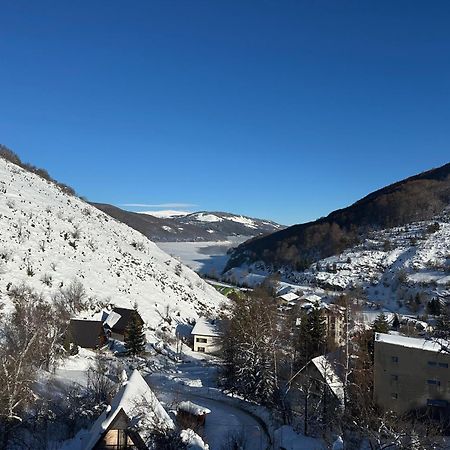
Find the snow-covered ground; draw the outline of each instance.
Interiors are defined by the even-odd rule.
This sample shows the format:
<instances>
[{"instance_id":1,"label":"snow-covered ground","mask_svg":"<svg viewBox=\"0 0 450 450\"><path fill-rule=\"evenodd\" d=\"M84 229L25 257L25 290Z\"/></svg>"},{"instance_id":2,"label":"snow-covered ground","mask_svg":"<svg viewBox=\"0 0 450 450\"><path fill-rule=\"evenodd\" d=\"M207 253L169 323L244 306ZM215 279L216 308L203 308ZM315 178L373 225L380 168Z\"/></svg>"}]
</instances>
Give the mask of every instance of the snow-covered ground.
<instances>
[{"instance_id":1,"label":"snow-covered ground","mask_svg":"<svg viewBox=\"0 0 450 450\"><path fill-rule=\"evenodd\" d=\"M160 210L156 211L141 211L138 213L150 215L159 218L171 218L179 216L185 216L191 214L191 212L182 211L174 210Z\"/></svg>"},{"instance_id":2,"label":"snow-covered ground","mask_svg":"<svg viewBox=\"0 0 450 450\"><path fill-rule=\"evenodd\" d=\"M164 322L163 318L168 312L174 324L214 313L226 299L190 269L182 265L138 232L119 222L78 198L64 193L53 184L0 158L0 300L10 306L7 293L10 286L25 283L44 295L48 299L75 279L82 283L94 310L112 304L129 307L136 303L151 336Z\"/></svg>"},{"instance_id":3,"label":"snow-covered ground","mask_svg":"<svg viewBox=\"0 0 450 450\"><path fill-rule=\"evenodd\" d=\"M309 286L337 292L357 286L364 287L369 300L390 311L409 312L411 298L418 294L422 296L422 305L417 308L422 311L426 301L434 297L450 298L450 225L448 215L444 214L431 221L414 223L407 226L384 230L373 233L359 245L345 251L339 255L327 258L315 263L305 272L297 272L287 269L280 270L283 281L300 286ZM260 284L271 271L260 262L247 266L233 268L225 274L224 279L250 285ZM430 230L436 223L440 224L436 230Z\"/></svg>"}]
</instances>

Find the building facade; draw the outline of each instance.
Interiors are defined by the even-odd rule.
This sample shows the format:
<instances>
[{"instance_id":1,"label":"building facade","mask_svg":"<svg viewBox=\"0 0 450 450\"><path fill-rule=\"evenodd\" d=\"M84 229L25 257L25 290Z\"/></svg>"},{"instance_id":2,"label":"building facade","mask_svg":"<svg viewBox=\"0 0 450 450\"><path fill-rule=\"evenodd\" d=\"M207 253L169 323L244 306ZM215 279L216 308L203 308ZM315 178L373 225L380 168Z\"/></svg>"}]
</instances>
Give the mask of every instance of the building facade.
<instances>
[{"instance_id":1,"label":"building facade","mask_svg":"<svg viewBox=\"0 0 450 450\"><path fill-rule=\"evenodd\" d=\"M193 337L193 350L197 352L210 353L214 353L220 349L219 340L220 333L219 332L216 324L210 322L203 318L199 318L191 332L191 334Z\"/></svg>"},{"instance_id":2,"label":"building facade","mask_svg":"<svg viewBox=\"0 0 450 450\"><path fill-rule=\"evenodd\" d=\"M384 410L391 410L399 414L403 414L415 409L428 408L438 415L450 413L450 354L442 349L449 344L421 339L389 334L376 333L374 352L374 401Z\"/></svg>"}]
</instances>

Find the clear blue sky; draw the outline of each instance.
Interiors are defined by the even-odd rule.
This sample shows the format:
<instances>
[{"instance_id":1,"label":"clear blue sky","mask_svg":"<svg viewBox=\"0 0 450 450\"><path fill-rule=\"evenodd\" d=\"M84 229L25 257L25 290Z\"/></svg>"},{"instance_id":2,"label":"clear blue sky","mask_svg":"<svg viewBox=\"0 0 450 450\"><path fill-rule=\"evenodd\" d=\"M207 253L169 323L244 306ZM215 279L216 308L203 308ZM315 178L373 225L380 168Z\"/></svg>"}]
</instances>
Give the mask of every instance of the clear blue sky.
<instances>
[{"instance_id":1,"label":"clear blue sky","mask_svg":"<svg viewBox=\"0 0 450 450\"><path fill-rule=\"evenodd\" d=\"M195 204L191 209L223 210L276 220L288 224L311 220L351 203L378 187L450 161L450 1L284 1L244 0L46 1L2 0L0 22L0 142L15 150L23 159L48 169L54 177L69 184L88 199L116 204Z\"/></svg>"}]
</instances>

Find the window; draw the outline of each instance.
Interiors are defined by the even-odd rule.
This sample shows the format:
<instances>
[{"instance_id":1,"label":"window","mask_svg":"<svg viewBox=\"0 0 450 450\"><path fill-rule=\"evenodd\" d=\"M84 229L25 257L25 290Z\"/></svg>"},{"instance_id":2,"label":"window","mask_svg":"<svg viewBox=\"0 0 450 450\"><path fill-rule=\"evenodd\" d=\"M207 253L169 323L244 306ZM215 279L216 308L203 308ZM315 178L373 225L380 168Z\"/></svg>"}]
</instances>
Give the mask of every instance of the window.
<instances>
[{"instance_id":1,"label":"window","mask_svg":"<svg viewBox=\"0 0 450 450\"><path fill-rule=\"evenodd\" d=\"M448 368L448 363L439 363L439 367L442 368Z\"/></svg>"},{"instance_id":2,"label":"window","mask_svg":"<svg viewBox=\"0 0 450 450\"><path fill-rule=\"evenodd\" d=\"M436 367L437 364L436 361L428 361L428 366L432 367Z\"/></svg>"},{"instance_id":3,"label":"window","mask_svg":"<svg viewBox=\"0 0 450 450\"><path fill-rule=\"evenodd\" d=\"M198 352L205 352L205 347L198 347Z\"/></svg>"},{"instance_id":4,"label":"window","mask_svg":"<svg viewBox=\"0 0 450 450\"><path fill-rule=\"evenodd\" d=\"M391 381L394 382L398 381L398 375L394 374L392 374L391 377Z\"/></svg>"},{"instance_id":5,"label":"window","mask_svg":"<svg viewBox=\"0 0 450 450\"><path fill-rule=\"evenodd\" d=\"M196 341L196 342L201 343L207 343L207 339L205 338L198 338L197 336Z\"/></svg>"},{"instance_id":6,"label":"window","mask_svg":"<svg viewBox=\"0 0 450 450\"><path fill-rule=\"evenodd\" d=\"M427 382L428 385L433 385L440 386L440 381L438 380L432 379L428 379Z\"/></svg>"},{"instance_id":7,"label":"window","mask_svg":"<svg viewBox=\"0 0 450 450\"><path fill-rule=\"evenodd\" d=\"M398 363L399 361L399 360L398 356L393 356L392 355L391 360L393 363Z\"/></svg>"},{"instance_id":8,"label":"window","mask_svg":"<svg viewBox=\"0 0 450 450\"><path fill-rule=\"evenodd\" d=\"M398 399L398 393L391 393L391 398L394 399Z\"/></svg>"}]
</instances>

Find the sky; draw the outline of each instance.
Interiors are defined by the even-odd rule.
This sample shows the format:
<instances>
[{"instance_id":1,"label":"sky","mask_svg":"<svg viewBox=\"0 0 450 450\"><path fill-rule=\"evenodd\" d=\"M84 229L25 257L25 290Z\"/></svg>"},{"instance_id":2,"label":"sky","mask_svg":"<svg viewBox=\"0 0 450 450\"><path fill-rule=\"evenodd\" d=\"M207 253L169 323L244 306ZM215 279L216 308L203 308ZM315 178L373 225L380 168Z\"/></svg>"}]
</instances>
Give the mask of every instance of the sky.
<instances>
[{"instance_id":1,"label":"sky","mask_svg":"<svg viewBox=\"0 0 450 450\"><path fill-rule=\"evenodd\" d=\"M372 191L390 183L450 161L450 1L397 1L245 0L45 1L0 0L0 142L17 152L23 160L47 169L53 177L74 187L79 194L93 201L122 205L131 210L169 209L227 211L292 224L312 220L351 203Z\"/></svg>"}]
</instances>

